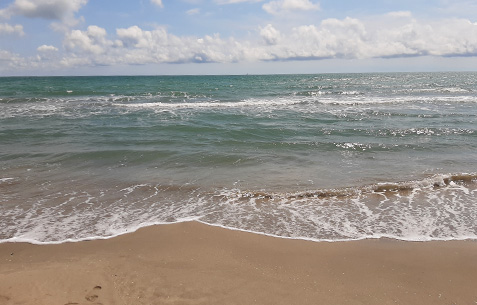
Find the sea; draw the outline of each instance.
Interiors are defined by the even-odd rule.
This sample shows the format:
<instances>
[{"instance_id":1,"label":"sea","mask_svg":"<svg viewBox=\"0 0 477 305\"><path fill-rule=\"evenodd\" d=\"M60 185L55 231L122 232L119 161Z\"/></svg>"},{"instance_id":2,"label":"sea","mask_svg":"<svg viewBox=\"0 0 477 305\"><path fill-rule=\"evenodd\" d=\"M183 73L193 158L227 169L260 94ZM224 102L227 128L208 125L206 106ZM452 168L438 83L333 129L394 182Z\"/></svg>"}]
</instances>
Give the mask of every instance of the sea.
<instances>
[{"instance_id":1,"label":"sea","mask_svg":"<svg viewBox=\"0 0 477 305\"><path fill-rule=\"evenodd\" d=\"M152 225L196 221L215 226L286 238L328 242L386 238L408 241L458 240L477 239L477 72L444 73L386 73L287 75L28 77L1 77L0 83L0 242L24 242L46 244L110 238Z\"/></svg>"}]
</instances>

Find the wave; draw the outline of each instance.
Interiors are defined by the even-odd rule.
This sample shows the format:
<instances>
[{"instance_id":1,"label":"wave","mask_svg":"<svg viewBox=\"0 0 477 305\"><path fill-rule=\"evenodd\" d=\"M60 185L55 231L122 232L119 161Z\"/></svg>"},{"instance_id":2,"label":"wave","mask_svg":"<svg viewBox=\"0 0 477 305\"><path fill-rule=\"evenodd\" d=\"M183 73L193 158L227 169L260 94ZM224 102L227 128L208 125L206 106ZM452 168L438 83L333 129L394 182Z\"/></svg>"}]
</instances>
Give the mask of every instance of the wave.
<instances>
[{"instance_id":1,"label":"wave","mask_svg":"<svg viewBox=\"0 0 477 305\"><path fill-rule=\"evenodd\" d=\"M250 106L265 103L278 103L283 104L301 102L309 102L345 104L361 103L367 104L423 102L433 102L437 101L446 102L477 103L477 96L466 89L452 88L439 89L435 94L426 94L406 93L402 94L385 92L381 94L375 92L369 93L357 90L331 91L299 91L288 93L253 96L237 98L237 94L227 95L204 94L184 92L147 92L136 94L73 95L69 93L62 96L53 95L16 97L0 96L0 104L44 103L93 102L108 102L117 103L116 106L181 106L181 104L195 105L201 107L224 105L226 107L231 105L242 106ZM453 93L451 94L438 94L440 93Z\"/></svg>"},{"instance_id":2,"label":"wave","mask_svg":"<svg viewBox=\"0 0 477 305\"><path fill-rule=\"evenodd\" d=\"M474 222L477 217L477 173L460 173L434 175L423 179L398 182L377 183L361 186L293 192L271 192L223 188L217 189L189 185L115 184L113 188L105 188L90 182L88 189L80 189L87 184L76 181L74 185L62 184L57 191L46 192L53 186L42 189L42 196L23 200L16 205L8 201L0 206L2 242L60 243L93 239L104 239L131 232L141 227L157 224L163 224L194 220L212 225L286 238L303 239L318 241L341 241L383 237L416 241L465 239L477 239L477 229ZM2 185L7 193L11 194L7 180ZM12 189L21 185L11 184Z\"/></svg>"},{"instance_id":3,"label":"wave","mask_svg":"<svg viewBox=\"0 0 477 305\"><path fill-rule=\"evenodd\" d=\"M411 191L418 189L425 189L429 190L444 187L453 184L473 184L477 182L477 173L463 173L459 174L439 174L420 180L416 180L397 182L384 182L357 187L348 187L331 189L313 190L295 193L269 193L261 191L256 192L252 191L247 191L241 192L238 196L245 198L272 199L282 199L289 200L309 198L336 198L349 197L374 193L386 193L390 192L401 193Z\"/></svg>"},{"instance_id":4,"label":"wave","mask_svg":"<svg viewBox=\"0 0 477 305\"><path fill-rule=\"evenodd\" d=\"M310 114L329 114L341 117L356 116L358 120L360 115L399 116L449 116L457 114L463 116L475 116L473 111L469 112L469 105L477 104L477 96L378 96L371 96L364 94L355 94L349 91L349 94L343 94L308 96L299 96L253 97L233 99L232 97L200 97L184 95L180 96L166 96L154 94L131 96L124 95L56 97L42 98L0 98L0 119L8 119L26 117L46 118L51 117L85 118L95 116L127 115L148 112L155 115L169 113L174 115L189 114L193 111L218 111L237 112L255 115L267 115L274 111L283 111L305 115Z\"/></svg>"}]
</instances>

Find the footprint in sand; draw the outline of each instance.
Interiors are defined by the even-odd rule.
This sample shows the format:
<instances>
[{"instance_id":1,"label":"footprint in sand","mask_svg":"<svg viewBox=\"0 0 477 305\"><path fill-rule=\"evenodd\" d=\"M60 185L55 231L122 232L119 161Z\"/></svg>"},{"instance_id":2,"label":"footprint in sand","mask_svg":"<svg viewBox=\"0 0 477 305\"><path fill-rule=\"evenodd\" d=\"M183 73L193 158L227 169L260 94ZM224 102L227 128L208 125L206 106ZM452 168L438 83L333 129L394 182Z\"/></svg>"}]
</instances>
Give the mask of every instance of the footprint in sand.
<instances>
[{"instance_id":1,"label":"footprint in sand","mask_svg":"<svg viewBox=\"0 0 477 305\"><path fill-rule=\"evenodd\" d=\"M90 302L94 302L98 300L99 296L98 293L102 288L102 287L98 285L99 286L95 286L85 297L86 300Z\"/></svg>"},{"instance_id":2,"label":"footprint in sand","mask_svg":"<svg viewBox=\"0 0 477 305\"><path fill-rule=\"evenodd\" d=\"M85 297L85 298L87 301L92 303L95 302L94 304L96 305L100 305L103 303L101 303L96 302L98 300L100 296L98 294L102 287L98 285L98 286L93 287L90 291ZM65 304L63 305L80 305L80 303L74 302L70 302Z\"/></svg>"}]
</instances>

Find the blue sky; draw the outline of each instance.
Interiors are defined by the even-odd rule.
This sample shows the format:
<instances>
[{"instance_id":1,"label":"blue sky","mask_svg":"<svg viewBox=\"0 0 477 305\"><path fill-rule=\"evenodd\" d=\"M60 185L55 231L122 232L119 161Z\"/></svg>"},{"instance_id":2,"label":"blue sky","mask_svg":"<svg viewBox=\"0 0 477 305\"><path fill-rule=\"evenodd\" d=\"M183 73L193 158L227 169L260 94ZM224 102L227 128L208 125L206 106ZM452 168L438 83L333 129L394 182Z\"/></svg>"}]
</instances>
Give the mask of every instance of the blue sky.
<instances>
[{"instance_id":1,"label":"blue sky","mask_svg":"<svg viewBox=\"0 0 477 305\"><path fill-rule=\"evenodd\" d=\"M477 1L459 0L403 0L399 1L303 0L144 0L137 1L112 0L0 0L0 75L97 75L120 74L200 74L295 73L477 70Z\"/></svg>"}]
</instances>

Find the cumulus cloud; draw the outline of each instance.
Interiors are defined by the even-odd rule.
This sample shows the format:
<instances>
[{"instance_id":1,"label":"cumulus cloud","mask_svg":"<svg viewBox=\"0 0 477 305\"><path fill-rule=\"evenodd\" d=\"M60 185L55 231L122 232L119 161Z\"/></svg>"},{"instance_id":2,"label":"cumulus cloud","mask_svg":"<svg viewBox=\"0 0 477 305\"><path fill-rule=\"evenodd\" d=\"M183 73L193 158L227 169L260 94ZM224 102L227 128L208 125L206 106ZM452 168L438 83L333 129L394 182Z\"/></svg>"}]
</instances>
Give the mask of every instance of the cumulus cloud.
<instances>
[{"instance_id":1,"label":"cumulus cloud","mask_svg":"<svg viewBox=\"0 0 477 305\"><path fill-rule=\"evenodd\" d=\"M71 27L77 25L82 18L78 19L75 18L75 14L79 11L81 7L87 4L88 0L16 0L5 8L0 10L0 17L7 18L7 19L13 16L23 16L29 18L39 18L54 21L51 25L53 30L65 32Z\"/></svg>"},{"instance_id":2,"label":"cumulus cloud","mask_svg":"<svg viewBox=\"0 0 477 305\"><path fill-rule=\"evenodd\" d=\"M41 18L51 20L59 20L64 21L73 17L74 14L84 5L89 1L87 0L15 0L11 5L4 9L0 10L0 15L7 17L14 15L19 15L31 18Z\"/></svg>"},{"instance_id":3,"label":"cumulus cloud","mask_svg":"<svg viewBox=\"0 0 477 305\"><path fill-rule=\"evenodd\" d=\"M364 57L367 50L367 38L365 26L359 20L351 18L347 18L343 20L333 19L323 20L319 26L311 25L298 27L294 28L286 43L290 43L294 41L292 48L287 48L286 53L277 53L278 58L334 58L338 57L345 58L360 58Z\"/></svg>"},{"instance_id":4,"label":"cumulus cloud","mask_svg":"<svg viewBox=\"0 0 477 305\"><path fill-rule=\"evenodd\" d=\"M93 25L84 30L69 30L65 33L62 51L53 46L43 45L38 48L39 57L35 59L22 58L18 55L2 51L3 67L15 65L19 67L40 65L42 60L65 67L104 65L140 65L154 63L222 63L268 61L314 60L329 58L365 59L370 58L388 58L429 55L434 56L477 56L477 24L465 19L451 19L428 21L417 20L407 13L393 13L366 19L347 18L341 19L325 19L318 23L298 26L292 28L280 27L280 31L270 24L257 29L257 36L244 39L237 39L233 37L222 37L218 34L199 36L180 36L170 33L165 26L152 29L144 29L138 26L117 29L109 33L103 28Z\"/></svg>"},{"instance_id":5,"label":"cumulus cloud","mask_svg":"<svg viewBox=\"0 0 477 305\"><path fill-rule=\"evenodd\" d=\"M341 20L335 19L325 19L318 25L308 25L294 28L290 34L282 38L279 44L271 46L266 50L270 57L277 60L336 58L382 58L430 55L435 56L477 56L477 25L465 19L455 19L429 23L422 23L412 19L405 22L393 22L388 19L388 23L370 25L360 20L352 18L346 18ZM403 16L395 16L400 19Z\"/></svg>"},{"instance_id":6,"label":"cumulus cloud","mask_svg":"<svg viewBox=\"0 0 477 305\"><path fill-rule=\"evenodd\" d=\"M41 46L37 48L37 51L43 53L57 52L58 50L59 49L53 46L47 45L41 45Z\"/></svg>"},{"instance_id":7,"label":"cumulus cloud","mask_svg":"<svg viewBox=\"0 0 477 305\"><path fill-rule=\"evenodd\" d=\"M181 37L168 33L165 28L157 28L153 30L144 30L137 26L117 29L114 39L108 39L105 29L90 25L86 31L72 30L66 37L64 43L65 48L70 54L69 58L63 60L63 64L72 65L78 62L84 63L105 65L118 64L178 63L194 62L198 63L215 62L237 62L248 58L244 53L247 48L232 38L222 39L218 34L201 37ZM78 61L81 57L84 61Z\"/></svg>"},{"instance_id":8,"label":"cumulus cloud","mask_svg":"<svg viewBox=\"0 0 477 305\"><path fill-rule=\"evenodd\" d=\"M18 54L5 50L0 49L0 71L2 70L6 70L10 69L13 70L17 70L30 67L34 65L34 60L30 60L26 58L22 57Z\"/></svg>"},{"instance_id":9,"label":"cumulus cloud","mask_svg":"<svg viewBox=\"0 0 477 305\"><path fill-rule=\"evenodd\" d=\"M163 0L151 0L151 4L152 3L156 5L161 8L162 8L164 7L162 1Z\"/></svg>"},{"instance_id":10,"label":"cumulus cloud","mask_svg":"<svg viewBox=\"0 0 477 305\"><path fill-rule=\"evenodd\" d=\"M0 35L15 35L22 36L24 35L23 26L21 25L12 25L5 23L0 23Z\"/></svg>"},{"instance_id":11,"label":"cumulus cloud","mask_svg":"<svg viewBox=\"0 0 477 305\"><path fill-rule=\"evenodd\" d=\"M136 26L132 26L128 28L121 28L116 30L118 38L122 41L125 46L130 47L143 48L149 46L154 40L157 44L167 39L167 35L164 29L153 31L143 31L140 27Z\"/></svg>"},{"instance_id":12,"label":"cumulus cloud","mask_svg":"<svg viewBox=\"0 0 477 305\"><path fill-rule=\"evenodd\" d=\"M67 34L64 41L64 45L66 49L72 51L79 50L83 51L87 53L92 53L98 55L105 52L106 48L113 45L114 43L106 39L106 30L100 27L92 25L88 27L86 31L77 30L73 30Z\"/></svg>"},{"instance_id":13,"label":"cumulus cloud","mask_svg":"<svg viewBox=\"0 0 477 305\"><path fill-rule=\"evenodd\" d=\"M121 64L175 63L204 63L213 62L224 63L248 61L263 61L278 60L282 61L304 59L314 60L328 58L384 58L428 55L441 56L477 56L477 25L465 19L457 19L431 23L419 22L411 18L404 21L398 13L394 18L401 19L395 22L386 17L387 22L379 25L354 18L334 19L326 19L317 24L299 26L286 31L278 31L271 23L257 30L262 43L255 40L238 40L232 37L224 38L217 34L200 37L188 36L177 36L168 32L164 27L149 30L145 30L138 26L117 29L115 33L108 34L105 29L95 26L88 27L86 31L72 30L65 36L64 47L69 53L69 57L65 57L63 64L73 65L79 62L104 65Z\"/></svg>"},{"instance_id":14,"label":"cumulus cloud","mask_svg":"<svg viewBox=\"0 0 477 305\"><path fill-rule=\"evenodd\" d=\"M45 62L51 60L56 59L58 54L59 49L55 47L50 45L41 45L41 46L37 48L37 50L38 54L36 59L40 62Z\"/></svg>"},{"instance_id":15,"label":"cumulus cloud","mask_svg":"<svg viewBox=\"0 0 477 305\"><path fill-rule=\"evenodd\" d=\"M268 13L275 15L288 13L294 11L302 11L319 10L321 6L317 3L313 3L309 0L276 0L266 3L261 7Z\"/></svg>"},{"instance_id":16,"label":"cumulus cloud","mask_svg":"<svg viewBox=\"0 0 477 305\"><path fill-rule=\"evenodd\" d=\"M223 39L217 34L212 36L208 35L201 38L189 37L179 37L167 32L165 28L158 28L151 31L144 30L137 26L133 26L128 28L116 29L117 37L126 48L125 53L124 60L133 60L134 64L142 61L146 63L151 62L230 62L237 61L244 58L240 53L243 48L237 45L239 44L234 38Z\"/></svg>"},{"instance_id":17,"label":"cumulus cloud","mask_svg":"<svg viewBox=\"0 0 477 305\"><path fill-rule=\"evenodd\" d=\"M274 45L277 44L280 38L280 32L274 28L271 24L268 24L268 25L261 29L260 32L261 37L262 37L266 44L270 45Z\"/></svg>"}]
</instances>

